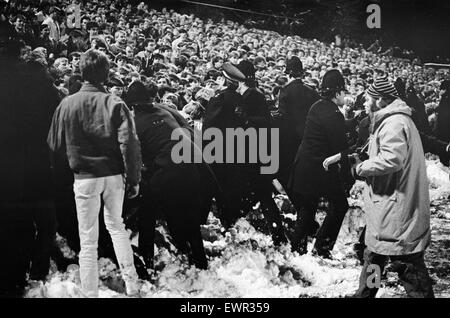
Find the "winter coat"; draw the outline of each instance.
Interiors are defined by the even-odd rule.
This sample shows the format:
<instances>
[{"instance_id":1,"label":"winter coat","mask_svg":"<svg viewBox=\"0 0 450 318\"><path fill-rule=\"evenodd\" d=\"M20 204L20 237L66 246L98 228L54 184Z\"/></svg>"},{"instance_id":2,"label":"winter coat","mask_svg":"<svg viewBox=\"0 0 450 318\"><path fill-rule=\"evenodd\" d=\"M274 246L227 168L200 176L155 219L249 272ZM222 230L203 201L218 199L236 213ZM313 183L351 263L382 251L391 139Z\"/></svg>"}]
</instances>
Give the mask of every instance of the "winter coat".
<instances>
[{"instance_id":1,"label":"winter coat","mask_svg":"<svg viewBox=\"0 0 450 318\"><path fill-rule=\"evenodd\" d=\"M194 222L194 218L197 225L201 220L202 204L203 200L208 199L203 197L204 185L201 172L195 163L175 163L171 155L172 149L180 141L171 139L172 133L174 129L183 128L187 128L187 122L181 122L169 109L163 105L153 104L144 104L140 105L135 105L135 119L137 132L141 145L143 162L147 171L143 174L144 184L143 190L144 194L158 198L163 204L169 200L179 200L190 206L197 206L199 209L189 210L192 215L184 215L184 211L176 211L181 215L171 216L184 222Z\"/></svg>"},{"instance_id":2,"label":"winter coat","mask_svg":"<svg viewBox=\"0 0 450 318\"><path fill-rule=\"evenodd\" d=\"M58 153L66 153L71 169L74 174L75 179L96 178L126 173L128 184L135 185L139 183L141 175L141 160L140 145L136 133L134 120L128 108L121 99L105 92L102 87L85 83L79 92L64 99L55 112L48 136L48 143L52 151Z\"/></svg>"},{"instance_id":3,"label":"winter coat","mask_svg":"<svg viewBox=\"0 0 450 318\"><path fill-rule=\"evenodd\" d=\"M204 116L203 125L203 130L212 127L219 128L224 134L226 128L234 128L238 126L237 117L235 112L238 107L242 104L242 96L235 91L229 88L227 88L217 93L217 94L211 99L207 105Z\"/></svg>"},{"instance_id":4,"label":"winter coat","mask_svg":"<svg viewBox=\"0 0 450 318\"><path fill-rule=\"evenodd\" d=\"M417 113L415 109L411 109L412 113L412 119L418 130L420 135L423 148L425 153L430 152L442 156L446 156L446 150L448 143L445 142L434 137L431 133L427 133L429 130L426 129L426 125L424 131L421 131L419 127L421 127L421 122ZM355 145L353 146L351 151L354 152L360 148L365 145L370 133L370 119L367 115L360 123L358 131L358 139Z\"/></svg>"},{"instance_id":5,"label":"winter coat","mask_svg":"<svg viewBox=\"0 0 450 318\"><path fill-rule=\"evenodd\" d=\"M348 153L347 133L347 129L344 117L337 105L328 100L322 99L312 105L307 117L304 134L293 165L293 172L289 184L289 191L296 194L305 194L309 195L330 194L336 195L343 194L344 190L339 172L339 167L336 165L332 165L327 172L323 167L323 161L328 157L340 153L346 158Z\"/></svg>"},{"instance_id":6,"label":"winter coat","mask_svg":"<svg viewBox=\"0 0 450 318\"><path fill-rule=\"evenodd\" d=\"M267 128L267 138L266 143L268 148L268 153L271 154L272 152L270 148L271 134L271 117L268 104L263 93L261 93L257 88L249 88L242 94L242 103L238 110L239 114L238 125L244 129L253 128L259 129L260 128ZM248 161L251 156L250 151L256 151L256 149L252 149L250 145L247 142L245 150L246 154L246 162L242 166L242 177L251 180L256 178L262 182L271 182L273 178L269 175L260 175L260 167L264 164L257 157L257 163L251 163ZM257 131L258 146L264 140L260 140L260 136Z\"/></svg>"},{"instance_id":7,"label":"winter coat","mask_svg":"<svg viewBox=\"0 0 450 318\"><path fill-rule=\"evenodd\" d=\"M53 197L53 188L50 159L46 139L52 116L59 102L58 95L50 77L43 67L36 63L23 64L17 61L6 59L0 59L0 116L3 121L0 127L0 189L0 201L18 202L47 200Z\"/></svg>"},{"instance_id":8,"label":"winter coat","mask_svg":"<svg viewBox=\"0 0 450 318\"><path fill-rule=\"evenodd\" d=\"M227 143L226 136L226 128L235 128L239 127L239 120L236 114L236 110L242 106L243 97L231 88L227 88L218 92L208 103L205 111L202 128L203 132L210 128L217 128L222 132L224 145ZM214 163L210 164L219 184L220 188L225 194L233 192L238 192L242 191L243 186L241 181L242 167L234 163L229 164L225 163ZM227 158L227 153L225 148L223 154L224 158ZM203 140L203 149L208 142L204 141ZM234 154L236 155L238 149L234 148Z\"/></svg>"},{"instance_id":9,"label":"winter coat","mask_svg":"<svg viewBox=\"0 0 450 318\"><path fill-rule=\"evenodd\" d=\"M365 242L370 251L383 255L406 255L424 251L429 244L431 235L430 224L429 193L424 154L419 133L411 118L412 111L402 100L398 99L385 108L373 114L373 119L371 125L371 134L368 151L369 159L358 165L356 171L358 175L367 179L368 189L364 194L366 223L367 227Z\"/></svg>"},{"instance_id":10,"label":"winter coat","mask_svg":"<svg viewBox=\"0 0 450 318\"><path fill-rule=\"evenodd\" d=\"M261 93L258 89L254 88L248 88L242 96L242 103L240 109L242 112L241 119L241 123L244 129L249 127L260 128L271 128L271 117L268 104L263 93Z\"/></svg>"},{"instance_id":11,"label":"winter coat","mask_svg":"<svg viewBox=\"0 0 450 318\"><path fill-rule=\"evenodd\" d=\"M274 125L280 129L280 167L278 175L279 181L285 186L287 185L296 153L301 142L304 132L307 114L312 105L320 99L316 91L302 83L301 79L295 79L289 83L280 90L279 101L278 116Z\"/></svg>"},{"instance_id":12,"label":"winter coat","mask_svg":"<svg viewBox=\"0 0 450 318\"><path fill-rule=\"evenodd\" d=\"M147 181L151 181L150 187L154 190L159 189L163 191L180 187L184 192L197 187L199 183L198 178L198 173L194 163L184 163L176 164L172 158L172 148L180 141L171 139L172 133L175 129L182 128L175 117L161 105L144 104L135 107L135 119L137 132L141 145L143 162L147 169L145 174Z\"/></svg>"}]
</instances>

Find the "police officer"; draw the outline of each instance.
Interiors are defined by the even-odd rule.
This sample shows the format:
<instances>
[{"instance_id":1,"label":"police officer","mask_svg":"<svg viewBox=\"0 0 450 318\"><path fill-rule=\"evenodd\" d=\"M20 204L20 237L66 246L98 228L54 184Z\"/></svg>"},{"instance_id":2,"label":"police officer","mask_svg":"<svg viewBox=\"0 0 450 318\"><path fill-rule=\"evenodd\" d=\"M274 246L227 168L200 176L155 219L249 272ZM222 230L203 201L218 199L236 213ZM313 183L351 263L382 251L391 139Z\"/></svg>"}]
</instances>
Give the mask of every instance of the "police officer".
<instances>
[{"instance_id":1,"label":"police officer","mask_svg":"<svg viewBox=\"0 0 450 318\"><path fill-rule=\"evenodd\" d=\"M286 191L287 185L297 149L300 145L303 136L307 114L311 106L320 99L316 91L303 83L301 78L303 74L303 68L302 63L298 57L295 56L287 61L285 71L289 78L285 86L281 88L279 96L279 102L277 126L280 128L280 167L277 178Z\"/></svg>"},{"instance_id":2,"label":"police officer","mask_svg":"<svg viewBox=\"0 0 450 318\"><path fill-rule=\"evenodd\" d=\"M242 105L238 110L239 118L239 124L243 129L252 128L266 128L270 134L271 122L271 117L268 104L263 93L256 88L257 83L255 79L255 66L250 62L245 60L238 63L237 68L245 75L245 79L241 79L239 82L238 92L243 96ZM275 175L265 175L260 173L261 162L254 164L246 162L243 168L243 177L247 179L242 182L248 186L246 196L254 195L255 201L260 202L263 213L272 233L274 243L279 244L287 241L282 224L280 212L272 196L273 188L272 181ZM248 144L245 151L248 159L250 148ZM260 144L261 140L257 142Z\"/></svg>"},{"instance_id":3,"label":"police officer","mask_svg":"<svg viewBox=\"0 0 450 318\"><path fill-rule=\"evenodd\" d=\"M235 111L242 105L242 96L237 91L239 81L245 80L245 75L236 67L230 63L225 63L222 67L222 74L225 79L224 88L216 93L216 94L208 103L205 112L202 128L203 132L207 129L212 128L218 128L222 133L224 142L226 145L226 128L238 128L238 119ZM222 224L226 228L230 227L233 223L240 215L241 203L241 199L243 191L243 185L241 181L241 168L239 165L226 163L214 163L210 165L217 179L219 186L215 194L220 217ZM226 158L226 149L224 149L224 158Z\"/></svg>"},{"instance_id":4,"label":"police officer","mask_svg":"<svg viewBox=\"0 0 450 318\"><path fill-rule=\"evenodd\" d=\"M138 213L139 241L139 251L148 267L152 267L154 252L154 243L156 218L162 214L167 223L171 235L178 249L182 252L188 253L190 261L197 267L203 269L207 269L207 262L200 230L205 204L202 187L201 174L194 163L175 163L171 156L172 149L178 141L171 139L173 130L179 128L191 129L189 125L178 112L160 104L154 104L149 100L156 95L156 87L150 93L142 82L136 81L131 84L125 98L126 102L134 108L137 133L140 140L143 162L147 170L143 177L145 184L143 192L143 205Z\"/></svg>"},{"instance_id":5,"label":"police officer","mask_svg":"<svg viewBox=\"0 0 450 318\"><path fill-rule=\"evenodd\" d=\"M322 98L312 106L307 117L302 141L295 158L293 172L288 186L294 198L294 204L298 212L296 228L292 245L293 250L303 254L307 253L307 236L314 223L315 215L320 197L324 196L330 202L332 206L318 232L313 253L326 258L331 258L331 251L337 237L344 217L348 209L346 194L342 185L337 164L333 165L326 171L322 165L325 159L340 152L344 164L347 157L348 149L345 120L338 107L343 105L346 90L344 78L338 70L334 69L328 71L323 78L320 93Z\"/></svg>"}]
</instances>

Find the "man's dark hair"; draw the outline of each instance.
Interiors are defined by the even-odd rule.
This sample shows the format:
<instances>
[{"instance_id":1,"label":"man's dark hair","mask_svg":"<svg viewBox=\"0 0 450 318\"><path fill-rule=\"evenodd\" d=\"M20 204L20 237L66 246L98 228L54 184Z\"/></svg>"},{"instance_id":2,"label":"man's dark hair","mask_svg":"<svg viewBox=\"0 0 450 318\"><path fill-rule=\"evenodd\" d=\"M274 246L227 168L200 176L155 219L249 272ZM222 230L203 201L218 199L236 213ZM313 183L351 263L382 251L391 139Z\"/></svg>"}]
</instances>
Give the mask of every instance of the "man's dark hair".
<instances>
[{"instance_id":1,"label":"man's dark hair","mask_svg":"<svg viewBox=\"0 0 450 318\"><path fill-rule=\"evenodd\" d=\"M90 49L81 55L80 64L80 69L83 80L87 81L93 84L101 84L107 80L110 66L107 56L103 53L97 50Z\"/></svg>"},{"instance_id":2,"label":"man's dark hair","mask_svg":"<svg viewBox=\"0 0 450 318\"><path fill-rule=\"evenodd\" d=\"M158 86L153 82L149 82L147 86L147 90L150 98L152 99L155 98L158 92Z\"/></svg>"},{"instance_id":3,"label":"man's dark hair","mask_svg":"<svg viewBox=\"0 0 450 318\"><path fill-rule=\"evenodd\" d=\"M95 28L99 29L100 28L98 23L93 21L91 21L87 23L86 29L89 30Z\"/></svg>"}]
</instances>

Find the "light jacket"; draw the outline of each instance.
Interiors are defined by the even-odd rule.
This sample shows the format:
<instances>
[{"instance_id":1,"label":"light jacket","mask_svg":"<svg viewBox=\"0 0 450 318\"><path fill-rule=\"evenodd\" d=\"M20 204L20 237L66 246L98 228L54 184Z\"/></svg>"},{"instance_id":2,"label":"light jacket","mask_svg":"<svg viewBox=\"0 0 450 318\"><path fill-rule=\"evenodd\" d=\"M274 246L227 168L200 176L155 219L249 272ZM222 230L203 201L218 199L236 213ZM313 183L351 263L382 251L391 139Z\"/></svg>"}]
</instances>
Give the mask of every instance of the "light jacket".
<instances>
[{"instance_id":1,"label":"light jacket","mask_svg":"<svg viewBox=\"0 0 450 318\"><path fill-rule=\"evenodd\" d=\"M423 149L419 133L411 118L411 110L402 100L398 99L392 103L374 114L371 126L371 133L368 150L369 159L358 165L356 171L358 175L367 178L368 189L364 194L367 229L365 241L369 250L382 255L406 255L424 251L429 244L431 239L430 224L430 205L428 183Z\"/></svg>"}]
</instances>

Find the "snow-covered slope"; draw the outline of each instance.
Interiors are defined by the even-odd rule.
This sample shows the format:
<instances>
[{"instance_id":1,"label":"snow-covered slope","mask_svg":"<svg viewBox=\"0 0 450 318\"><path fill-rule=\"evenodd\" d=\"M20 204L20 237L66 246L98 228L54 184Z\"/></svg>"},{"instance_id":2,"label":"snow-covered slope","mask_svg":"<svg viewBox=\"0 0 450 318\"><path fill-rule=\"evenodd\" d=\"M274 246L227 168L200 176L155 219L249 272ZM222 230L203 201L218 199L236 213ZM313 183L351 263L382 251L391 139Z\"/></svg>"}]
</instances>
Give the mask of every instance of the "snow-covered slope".
<instances>
[{"instance_id":1,"label":"snow-covered slope","mask_svg":"<svg viewBox=\"0 0 450 318\"><path fill-rule=\"evenodd\" d=\"M220 221L211 214L207 224L202 229L205 239L205 246L209 260L209 270L199 270L188 265L186 257L177 255L175 250L167 245L156 249L155 264L157 271L153 273L150 282L144 282L141 291L141 297L304 297L342 297L352 294L356 289L361 268L353 250L353 245L357 240L364 223L362 204L359 195L364 184L358 181L348 201L352 207L347 214L333 252L334 261L323 260L309 254L301 256L290 251L290 245L275 247L269 236L256 230L252 225L252 216L240 219L232 229L224 234L221 231ZM82 297L79 288L78 265L72 264L64 274L53 270L46 283L32 284L28 290L26 297ZM123 285L114 263L107 259L99 259L100 275L100 297L124 297ZM450 183L447 169L436 160L427 160L427 170L430 183L430 193L432 200L446 199L450 191ZM387 287L381 289L378 295L382 297L396 297L403 289L397 285L397 279L388 275ZM297 217L290 211L289 204L283 195L276 197L278 205L282 208L287 226L291 226ZM167 236L163 228L158 228L163 236ZM323 211L318 216L319 223L324 215ZM309 242L310 251L313 242Z\"/></svg>"}]
</instances>

